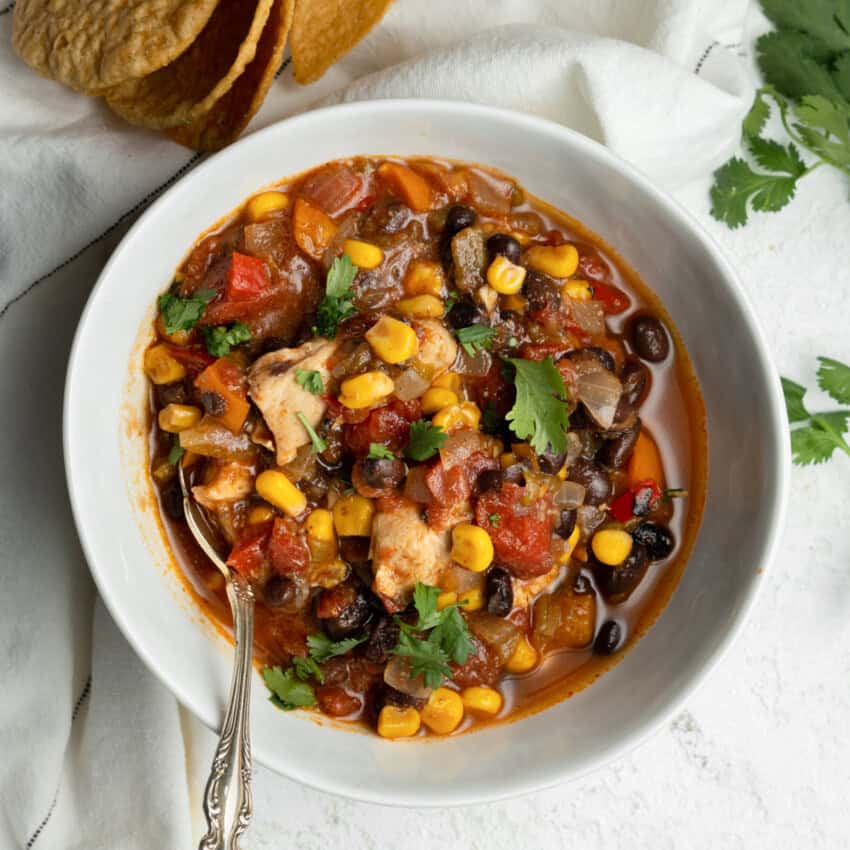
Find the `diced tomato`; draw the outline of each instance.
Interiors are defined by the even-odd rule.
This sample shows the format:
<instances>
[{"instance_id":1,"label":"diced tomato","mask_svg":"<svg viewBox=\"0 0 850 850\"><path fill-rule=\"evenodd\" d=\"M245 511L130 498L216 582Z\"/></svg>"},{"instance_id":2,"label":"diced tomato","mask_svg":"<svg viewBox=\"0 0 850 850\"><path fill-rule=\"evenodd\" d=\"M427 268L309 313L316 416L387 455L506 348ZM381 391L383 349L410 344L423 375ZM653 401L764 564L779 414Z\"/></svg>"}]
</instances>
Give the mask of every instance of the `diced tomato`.
<instances>
[{"instance_id":1,"label":"diced tomato","mask_svg":"<svg viewBox=\"0 0 850 850\"><path fill-rule=\"evenodd\" d=\"M355 455L368 455L370 443L379 443L386 446L393 451L399 451L407 442L409 437L410 423L421 416L421 407L418 400L406 401L393 400L390 404L371 411L362 422L345 425L345 443Z\"/></svg>"},{"instance_id":2,"label":"diced tomato","mask_svg":"<svg viewBox=\"0 0 850 850\"><path fill-rule=\"evenodd\" d=\"M589 281L594 285L601 283L612 285L612 275L608 264L592 249L588 249L583 246L580 252L579 264L577 272L577 277L585 279Z\"/></svg>"},{"instance_id":3,"label":"diced tomato","mask_svg":"<svg viewBox=\"0 0 850 850\"><path fill-rule=\"evenodd\" d=\"M596 281L592 283L593 295L594 300L601 301L605 314L618 314L623 312L630 306L631 302L627 295L617 288L601 282Z\"/></svg>"},{"instance_id":4,"label":"diced tomato","mask_svg":"<svg viewBox=\"0 0 850 850\"><path fill-rule=\"evenodd\" d=\"M518 578L532 578L548 572L552 567L550 544L552 529L549 499L539 499L528 505L523 504L525 488L512 484L507 484L497 491L488 491L479 498L476 508L476 522L489 533L494 545L496 562L505 565Z\"/></svg>"},{"instance_id":5,"label":"diced tomato","mask_svg":"<svg viewBox=\"0 0 850 850\"><path fill-rule=\"evenodd\" d=\"M634 493L630 490L626 490L615 499L609 506L609 513L612 518L618 522L625 523L631 520L634 515Z\"/></svg>"},{"instance_id":6,"label":"diced tomato","mask_svg":"<svg viewBox=\"0 0 850 850\"><path fill-rule=\"evenodd\" d=\"M168 346L169 353L191 372L201 372L214 362L216 358L209 354L205 347L194 345L192 346Z\"/></svg>"},{"instance_id":7,"label":"diced tomato","mask_svg":"<svg viewBox=\"0 0 850 850\"><path fill-rule=\"evenodd\" d=\"M212 417L234 433L240 432L250 409L246 392L243 372L237 365L227 358L219 358L202 372L195 381L195 385L201 392L206 410Z\"/></svg>"},{"instance_id":8,"label":"diced tomato","mask_svg":"<svg viewBox=\"0 0 850 850\"><path fill-rule=\"evenodd\" d=\"M425 475L425 482L435 502L444 506L453 506L469 498L471 490L464 467L459 465L447 470L439 459L432 463Z\"/></svg>"},{"instance_id":9,"label":"diced tomato","mask_svg":"<svg viewBox=\"0 0 850 850\"><path fill-rule=\"evenodd\" d=\"M644 516L654 510L662 496L662 490L656 481L652 479L647 479L633 486L618 496L611 504L609 508L609 513L612 518L621 523L626 523L638 516Z\"/></svg>"},{"instance_id":10,"label":"diced tomato","mask_svg":"<svg viewBox=\"0 0 850 850\"><path fill-rule=\"evenodd\" d=\"M470 391L472 399L483 412L491 404L497 416L502 419L509 411L515 400L515 390L514 385L506 380L502 374L503 364L495 359L487 374L481 377L467 376L467 385Z\"/></svg>"},{"instance_id":11,"label":"diced tomato","mask_svg":"<svg viewBox=\"0 0 850 850\"><path fill-rule=\"evenodd\" d=\"M271 283L269 270L265 262L257 258L237 252L233 252L227 274L225 296L227 301L245 301L259 299L267 293Z\"/></svg>"},{"instance_id":12,"label":"diced tomato","mask_svg":"<svg viewBox=\"0 0 850 850\"><path fill-rule=\"evenodd\" d=\"M287 576L304 573L309 565L310 555L305 536L297 531L297 525L292 521L282 517L276 517L269 542L269 554L271 565L280 575Z\"/></svg>"},{"instance_id":13,"label":"diced tomato","mask_svg":"<svg viewBox=\"0 0 850 850\"><path fill-rule=\"evenodd\" d=\"M248 526L246 533L241 537L231 551L226 563L250 581L258 582L263 578L268 566L268 549L269 541L272 531L272 522L268 522L260 524Z\"/></svg>"}]
</instances>

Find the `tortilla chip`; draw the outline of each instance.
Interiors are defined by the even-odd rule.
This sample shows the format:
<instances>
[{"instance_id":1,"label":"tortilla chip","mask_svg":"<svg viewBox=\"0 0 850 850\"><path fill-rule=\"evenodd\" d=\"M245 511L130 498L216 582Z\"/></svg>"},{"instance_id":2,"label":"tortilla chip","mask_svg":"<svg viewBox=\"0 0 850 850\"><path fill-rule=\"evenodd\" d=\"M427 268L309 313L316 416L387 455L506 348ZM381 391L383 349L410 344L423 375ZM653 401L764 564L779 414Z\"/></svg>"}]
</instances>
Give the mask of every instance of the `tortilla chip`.
<instances>
[{"instance_id":1,"label":"tortilla chip","mask_svg":"<svg viewBox=\"0 0 850 850\"><path fill-rule=\"evenodd\" d=\"M297 0L291 35L291 49L295 80L302 84L308 84L320 78L328 68L355 46L381 19L391 4L393 0Z\"/></svg>"},{"instance_id":2,"label":"tortilla chip","mask_svg":"<svg viewBox=\"0 0 850 850\"><path fill-rule=\"evenodd\" d=\"M254 59L236 81L230 91L221 98L210 111L189 125L169 130L167 134L174 140L190 148L207 151L219 150L238 138L262 104L281 64L287 37L292 21L294 0L276 0L258 45Z\"/></svg>"},{"instance_id":3,"label":"tortilla chip","mask_svg":"<svg viewBox=\"0 0 850 850\"><path fill-rule=\"evenodd\" d=\"M18 0L14 10L12 41L15 49L22 59L40 73L85 93L93 94L131 78L147 76L175 60L197 38L220 0Z\"/></svg>"},{"instance_id":4,"label":"tortilla chip","mask_svg":"<svg viewBox=\"0 0 850 850\"><path fill-rule=\"evenodd\" d=\"M125 81L104 94L111 109L130 123L154 129L171 128L191 123L212 109L215 103L227 92L253 59L274 0L220 0L219 5L198 37L176 61L145 78Z\"/></svg>"}]
</instances>

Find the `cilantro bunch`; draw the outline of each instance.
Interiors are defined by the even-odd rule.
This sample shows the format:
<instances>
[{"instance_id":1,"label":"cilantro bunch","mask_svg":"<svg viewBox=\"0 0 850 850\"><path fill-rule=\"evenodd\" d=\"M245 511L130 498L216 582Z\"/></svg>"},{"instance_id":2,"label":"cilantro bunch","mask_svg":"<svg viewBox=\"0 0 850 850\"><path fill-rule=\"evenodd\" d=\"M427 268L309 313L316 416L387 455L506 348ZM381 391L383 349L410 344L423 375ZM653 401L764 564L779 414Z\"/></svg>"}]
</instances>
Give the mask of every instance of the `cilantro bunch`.
<instances>
[{"instance_id":1,"label":"cilantro bunch","mask_svg":"<svg viewBox=\"0 0 850 850\"><path fill-rule=\"evenodd\" d=\"M756 44L758 64L767 85L757 91L753 106L743 122L743 142L760 171L740 157L734 157L714 173L715 181L711 189L712 215L733 229L747 223L749 206L756 211L778 211L794 197L798 181L825 163L850 175L850 5L843 0L760 0L764 12L778 28L760 37ZM771 101L776 105L785 133L790 140L787 144L762 136L771 111ZM815 159L808 164L801 156L802 149Z\"/></svg>"},{"instance_id":2,"label":"cilantro bunch","mask_svg":"<svg viewBox=\"0 0 850 850\"><path fill-rule=\"evenodd\" d=\"M356 313L353 300L352 284L358 272L358 268L346 253L335 259L327 274L325 296L318 308L313 333L331 339L335 337L339 323Z\"/></svg>"},{"instance_id":3,"label":"cilantro bunch","mask_svg":"<svg viewBox=\"0 0 850 850\"><path fill-rule=\"evenodd\" d=\"M850 447L844 437L850 418L850 408L815 414L809 412L804 403L805 387L783 376L782 383L789 422L791 426L791 449L794 463L802 466L826 462L838 448L850 456ZM818 357L820 365L817 374L818 386L842 405L850 405L850 367L830 358Z\"/></svg>"}]
</instances>

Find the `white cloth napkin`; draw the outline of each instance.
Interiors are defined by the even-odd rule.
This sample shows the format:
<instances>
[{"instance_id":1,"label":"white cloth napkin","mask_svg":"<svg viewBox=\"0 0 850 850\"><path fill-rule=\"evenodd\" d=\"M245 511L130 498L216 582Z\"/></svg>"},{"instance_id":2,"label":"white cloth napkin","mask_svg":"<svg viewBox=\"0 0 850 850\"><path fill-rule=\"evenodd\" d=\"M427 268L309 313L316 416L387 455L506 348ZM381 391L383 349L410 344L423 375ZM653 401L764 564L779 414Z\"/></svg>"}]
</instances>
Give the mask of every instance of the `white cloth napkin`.
<instances>
[{"instance_id":1,"label":"white cloth napkin","mask_svg":"<svg viewBox=\"0 0 850 850\"><path fill-rule=\"evenodd\" d=\"M11 14L8 7L0 13L0 391L4 423L0 445L0 538L4 560L0 587L0 848L186 848L196 839L199 798L212 740L140 663L98 601L76 540L67 502L60 444L62 387L69 344L80 311L99 270L129 224L150 200L199 161L199 157L153 134L125 126L100 104L36 76L15 57L10 46ZM393 96L426 96L478 101L532 112L567 124L603 142L670 189L705 176L736 148L741 119L751 100L752 81L740 52L747 0L459 0L398 0L380 27L314 86L300 89L285 70L251 129L264 126L325 98L349 100ZM282 818L278 840L287 844L288 819ZM281 781L258 769L259 785ZM704 192L695 203L705 215Z\"/></svg>"}]
</instances>

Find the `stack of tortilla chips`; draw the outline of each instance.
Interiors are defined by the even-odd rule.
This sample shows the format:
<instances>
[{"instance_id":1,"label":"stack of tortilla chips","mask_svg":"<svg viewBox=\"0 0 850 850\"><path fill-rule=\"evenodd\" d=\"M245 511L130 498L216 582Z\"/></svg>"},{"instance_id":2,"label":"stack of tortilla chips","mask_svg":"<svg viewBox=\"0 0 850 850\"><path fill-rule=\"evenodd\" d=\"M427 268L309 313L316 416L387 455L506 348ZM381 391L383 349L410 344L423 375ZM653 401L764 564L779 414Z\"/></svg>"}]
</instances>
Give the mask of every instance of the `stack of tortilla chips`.
<instances>
[{"instance_id":1,"label":"stack of tortilla chips","mask_svg":"<svg viewBox=\"0 0 850 850\"><path fill-rule=\"evenodd\" d=\"M199 150L218 150L237 138L260 107L281 64L289 31L295 80L303 84L313 82L350 49L381 19L392 0L18 0L14 11L13 44L20 56L36 71L88 95L102 96L113 111L133 124L159 130L180 143Z\"/></svg>"}]
</instances>

